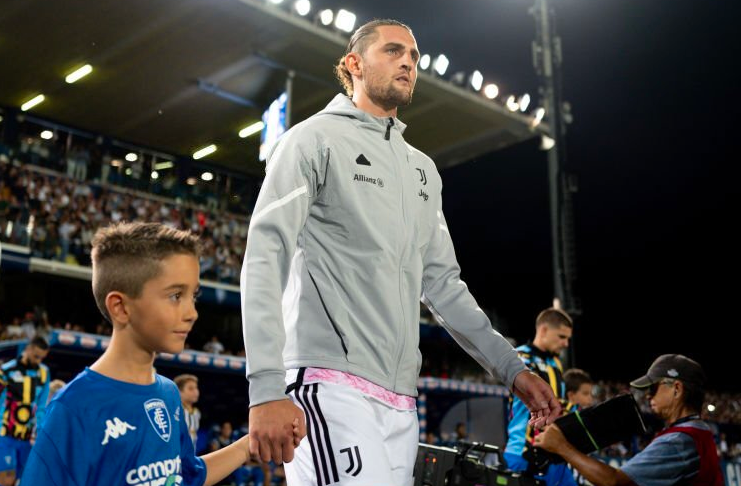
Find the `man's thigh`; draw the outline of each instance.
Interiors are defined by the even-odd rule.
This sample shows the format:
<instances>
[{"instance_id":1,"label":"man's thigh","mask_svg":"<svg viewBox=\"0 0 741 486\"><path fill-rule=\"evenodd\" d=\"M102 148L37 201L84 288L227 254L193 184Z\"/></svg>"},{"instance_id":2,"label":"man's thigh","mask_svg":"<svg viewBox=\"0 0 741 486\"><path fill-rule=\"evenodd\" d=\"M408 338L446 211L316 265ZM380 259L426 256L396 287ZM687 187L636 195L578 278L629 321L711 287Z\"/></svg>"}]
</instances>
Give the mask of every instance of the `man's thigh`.
<instances>
[{"instance_id":1,"label":"man's thigh","mask_svg":"<svg viewBox=\"0 0 741 486\"><path fill-rule=\"evenodd\" d=\"M340 385L320 383L301 385L290 393L292 400L305 411L307 426L307 436L296 451L293 461L285 466L287 482L292 486L327 485L354 486L403 486L412 483L412 474L418 439L418 429L416 411L400 411L365 396L357 390Z\"/></svg>"}]
</instances>

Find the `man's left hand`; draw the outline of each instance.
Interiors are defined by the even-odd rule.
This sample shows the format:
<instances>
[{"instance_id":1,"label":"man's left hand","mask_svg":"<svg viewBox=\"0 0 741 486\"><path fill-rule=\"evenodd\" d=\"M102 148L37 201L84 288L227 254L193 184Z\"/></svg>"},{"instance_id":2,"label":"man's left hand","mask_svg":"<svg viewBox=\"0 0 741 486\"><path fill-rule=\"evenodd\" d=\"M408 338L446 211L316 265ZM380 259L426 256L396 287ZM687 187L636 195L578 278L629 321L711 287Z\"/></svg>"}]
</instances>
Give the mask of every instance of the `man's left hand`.
<instances>
[{"instance_id":1,"label":"man's left hand","mask_svg":"<svg viewBox=\"0 0 741 486\"><path fill-rule=\"evenodd\" d=\"M514 394L524 403L531 413L531 417L528 424L536 429L540 429L554 422L562 414L562 407L554 394L552 389L545 381L529 370L522 371L515 377L513 389Z\"/></svg>"}]
</instances>

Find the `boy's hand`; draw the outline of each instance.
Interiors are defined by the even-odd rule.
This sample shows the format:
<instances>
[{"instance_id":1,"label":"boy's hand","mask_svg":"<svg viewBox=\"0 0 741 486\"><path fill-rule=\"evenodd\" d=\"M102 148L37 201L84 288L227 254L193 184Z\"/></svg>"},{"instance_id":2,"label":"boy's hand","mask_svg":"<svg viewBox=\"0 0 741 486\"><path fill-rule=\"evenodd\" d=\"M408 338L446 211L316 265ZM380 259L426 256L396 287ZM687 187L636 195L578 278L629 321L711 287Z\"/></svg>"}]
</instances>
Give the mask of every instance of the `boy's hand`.
<instances>
[{"instance_id":1,"label":"boy's hand","mask_svg":"<svg viewBox=\"0 0 741 486\"><path fill-rule=\"evenodd\" d=\"M303 437L302 436L300 430L300 423L298 418L296 418L293 423L293 433L294 447L298 447Z\"/></svg>"}]
</instances>

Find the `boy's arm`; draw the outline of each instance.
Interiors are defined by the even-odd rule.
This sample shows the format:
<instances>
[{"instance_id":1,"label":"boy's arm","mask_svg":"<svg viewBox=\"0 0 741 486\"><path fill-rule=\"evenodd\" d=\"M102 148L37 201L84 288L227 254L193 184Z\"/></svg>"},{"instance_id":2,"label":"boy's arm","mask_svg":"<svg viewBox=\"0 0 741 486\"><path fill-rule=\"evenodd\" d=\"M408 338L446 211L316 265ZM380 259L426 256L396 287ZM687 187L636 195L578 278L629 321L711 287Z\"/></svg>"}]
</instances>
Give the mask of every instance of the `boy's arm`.
<instances>
[{"instance_id":1,"label":"boy's arm","mask_svg":"<svg viewBox=\"0 0 741 486\"><path fill-rule=\"evenodd\" d=\"M244 436L235 442L227 446L201 457L206 465L206 478L203 486L210 486L215 484L235 470L250 459L248 436Z\"/></svg>"},{"instance_id":2,"label":"boy's arm","mask_svg":"<svg viewBox=\"0 0 741 486\"><path fill-rule=\"evenodd\" d=\"M201 457L206 466L206 478L204 482L204 486L210 486L215 484L230 474L246 462L252 460L249 450L249 434L245 436L225 447ZM300 442L299 425L298 418L293 421L294 447L298 447Z\"/></svg>"}]
</instances>

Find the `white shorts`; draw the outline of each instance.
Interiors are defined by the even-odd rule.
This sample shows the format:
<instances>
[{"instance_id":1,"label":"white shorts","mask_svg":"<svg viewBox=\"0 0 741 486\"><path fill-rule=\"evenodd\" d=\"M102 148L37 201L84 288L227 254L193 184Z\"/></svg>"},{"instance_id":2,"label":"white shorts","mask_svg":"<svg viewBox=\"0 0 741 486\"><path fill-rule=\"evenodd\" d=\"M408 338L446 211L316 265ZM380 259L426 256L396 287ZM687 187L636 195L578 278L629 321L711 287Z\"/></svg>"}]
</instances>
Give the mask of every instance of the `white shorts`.
<instances>
[{"instance_id":1,"label":"white shorts","mask_svg":"<svg viewBox=\"0 0 741 486\"><path fill-rule=\"evenodd\" d=\"M411 397L402 397L407 400L393 400L402 396L385 391L386 400L361 387L320 380L317 376L304 378L305 369L288 371L286 380L289 387L289 397L306 413L307 435L296 450L293 461L284 465L288 486L326 486L330 485L375 486L411 486L413 482L413 470L417 452L419 431L417 413ZM343 374L353 378L353 383L366 381L351 375Z\"/></svg>"}]
</instances>

